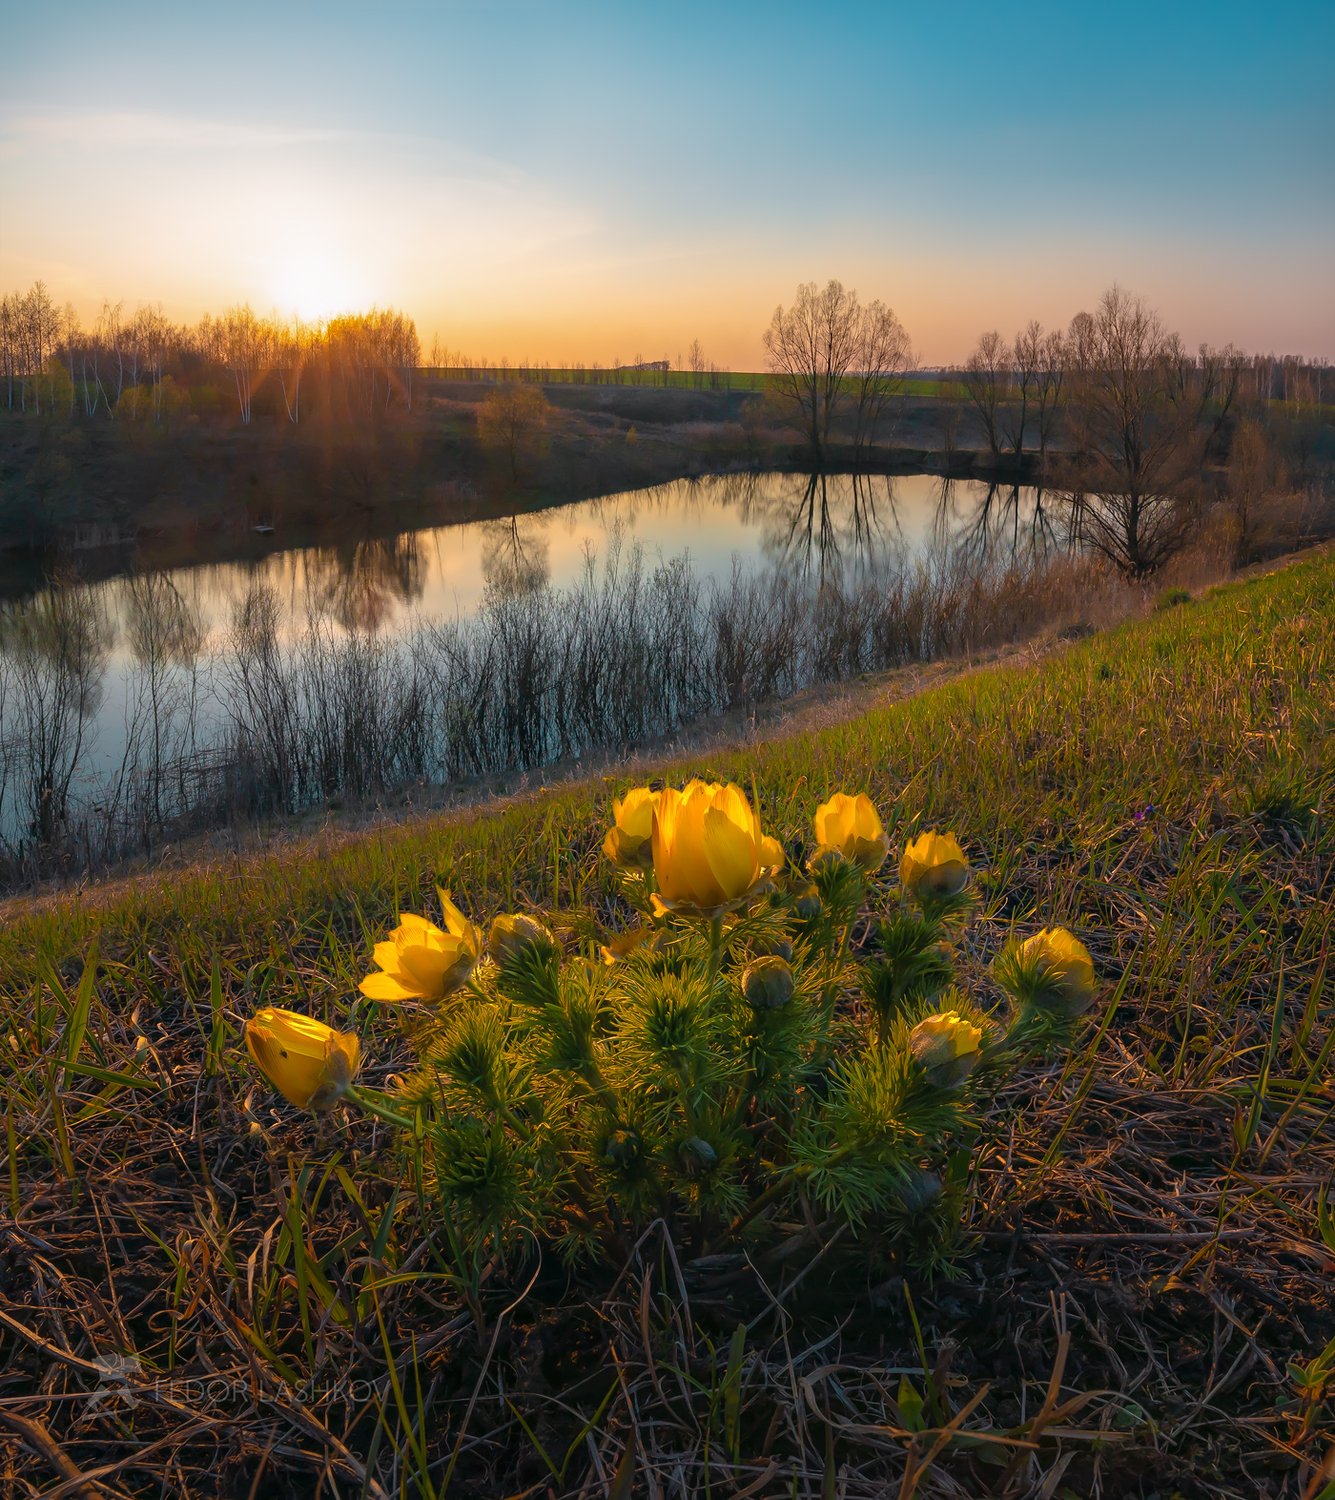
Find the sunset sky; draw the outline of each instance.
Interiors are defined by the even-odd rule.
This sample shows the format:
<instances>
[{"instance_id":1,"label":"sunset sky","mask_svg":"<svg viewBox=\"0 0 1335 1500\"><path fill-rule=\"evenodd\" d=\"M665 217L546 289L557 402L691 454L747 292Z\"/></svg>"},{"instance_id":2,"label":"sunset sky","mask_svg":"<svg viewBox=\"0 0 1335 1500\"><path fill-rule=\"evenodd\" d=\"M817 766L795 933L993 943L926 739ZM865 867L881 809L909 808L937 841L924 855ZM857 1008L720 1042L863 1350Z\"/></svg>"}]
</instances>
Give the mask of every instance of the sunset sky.
<instances>
[{"instance_id":1,"label":"sunset sky","mask_svg":"<svg viewBox=\"0 0 1335 1500\"><path fill-rule=\"evenodd\" d=\"M761 368L763 327L800 280L836 277L897 309L924 364L961 360L984 327L1010 333L1031 316L1062 325L1115 279L1146 296L1186 339L1335 357L1335 4L1019 4L555 3L117 5L2 3L4 91L0 92L0 289L20 289L38 278L90 318L103 299L157 303L178 320L239 302L316 317L372 301L404 307L423 338L495 360L677 359L694 336L721 366Z\"/></svg>"}]
</instances>

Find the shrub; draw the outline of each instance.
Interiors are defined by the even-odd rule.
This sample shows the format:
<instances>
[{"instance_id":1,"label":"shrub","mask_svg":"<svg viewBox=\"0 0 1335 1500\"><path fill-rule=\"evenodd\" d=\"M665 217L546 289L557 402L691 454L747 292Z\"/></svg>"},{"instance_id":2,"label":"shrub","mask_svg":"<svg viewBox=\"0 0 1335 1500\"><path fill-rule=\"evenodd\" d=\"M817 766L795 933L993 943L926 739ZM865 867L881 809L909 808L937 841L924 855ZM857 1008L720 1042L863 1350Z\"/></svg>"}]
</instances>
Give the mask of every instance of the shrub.
<instances>
[{"instance_id":1,"label":"shrub","mask_svg":"<svg viewBox=\"0 0 1335 1500\"><path fill-rule=\"evenodd\" d=\"M537 457L545 448L547 431L551 418L551 408L544 393L538 386L526 384L505 384L491 391L478 409L477 422L478 434L483 444L506 457L512 478L517 480L522 459Z\"/></svg>"},{"instance_id":2,"label":"shrub","mask_svg":"<svg viewBox=\"0 0 1335 1500\"><path fill-rule=\"evenodd\" d=\"M1180 588L1170 588L1161 592L1155 602L1155 610L1163 611L1181 606L1190 603L1192 596L1187 590Z\"/></svg>"}]
</instances>

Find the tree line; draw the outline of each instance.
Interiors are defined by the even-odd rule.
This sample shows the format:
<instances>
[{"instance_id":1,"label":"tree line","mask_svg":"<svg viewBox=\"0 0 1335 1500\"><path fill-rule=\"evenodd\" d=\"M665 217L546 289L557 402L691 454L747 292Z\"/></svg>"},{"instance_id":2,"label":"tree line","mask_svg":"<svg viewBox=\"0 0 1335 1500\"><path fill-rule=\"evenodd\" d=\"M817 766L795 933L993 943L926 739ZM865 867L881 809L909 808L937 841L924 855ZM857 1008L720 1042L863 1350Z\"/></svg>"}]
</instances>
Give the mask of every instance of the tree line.
<instances>
[{"instance_id":1,"label":"tree line","mask_svg":"<svg viewBox=\"0 0 1335 1500\"><path fill-rule=\"evenodd\" d=\"M257 393L266 391L272 408L294 426L311 407L309 396L314 389L319 407L338 417L369 417L398 403L410 409L422 352L413 320L398 310L373 308L316 323L256 314L247 303L190 325L171 322L158 307L142 307L127 315L122 304L106 302L91 326L86 326L70 303L58 308L41 280L27 291L0 296L0 375L7 409L39 416L163 421L183 411L234 408L243 426L252 421Z\"/></svg>"},{"instance_id":2,"label":"tree line","mask_svg":"<svg viewBox=\"0 0 1335 1500\"><path fill-rule=\"evenodd\" d=\"M122 303L106 302L88 327L70 303L58 307L42 280L26 291L0 295L0 377L6 409L24 414L166 420L182 412L214 413L232 407L244 426L253 420L256 394L266 392L268 412L299 425L314 386L337 415L371 413L397 404L412 409L416 382L424 373L435 379L499 385L514 383L659 386L718 391L735 389L733 373L706 357L699 339L693 339L685 356L645 359L638 351L631 360L563 364L477 357L434 338L429 351L423 349L413 320L397 310L373 309L316 322L259 315L247 303L189 325L171 322L157 306L142 306L129 314ZM755 389L755 378L743 376L739 388Z\"/></svg>"},{"instance_id":3,"label":"tree line","mask_svg":"<svg viewBox=\"0 0 1335 1500\"><path fill-rule=\"evenodd\" d=\"M1037 472L1076 492L1082 539L1134 577L1149 574L1180 548L1208 501L1204 472L1236 458L1229 480L1256 489L1255 473L1265 467L1265 404L1272 399L1277 367L1272 356L1252 356L1234 347L1189 349L1145 301L1113 285L1093 310L1076 313L1065 330L1046 330L1035 319L1009 341L996 330L985 332L956 376L965 401L975 415L993 471ZM790 308L777 307L764 338L769 360L770 395L805 436L814 466L867 446L890 397L902 391L912 360L910 341L894 313L878 301L865 305L836 279L824 286L802 284ZM1327 367L1290 360L1278 362L1285 389L1320 410ZM1305 386L1295 377L1305 367Z\"/></svg>"}]
</instances>

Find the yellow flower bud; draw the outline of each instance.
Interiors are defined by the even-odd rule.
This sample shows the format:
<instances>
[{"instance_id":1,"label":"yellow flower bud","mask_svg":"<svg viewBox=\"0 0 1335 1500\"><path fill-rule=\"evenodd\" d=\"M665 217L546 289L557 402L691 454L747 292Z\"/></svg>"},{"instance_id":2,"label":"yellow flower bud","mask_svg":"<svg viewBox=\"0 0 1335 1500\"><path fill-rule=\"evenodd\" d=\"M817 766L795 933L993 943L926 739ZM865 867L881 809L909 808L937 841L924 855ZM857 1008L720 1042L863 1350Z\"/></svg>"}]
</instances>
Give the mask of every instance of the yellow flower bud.
<instances>
[{"instance_id":1,"label":"yellow flower bud","mask_svg":"<svg viewBox=\"0 0 1335 1500\"><path fill-rule=\"evenodd\" d=\"M642 1138L637 1131L623 1127L617 1127L610 1132L602 1146L600 1154L607 1165L622 1171L633 1171L641 1162L644 1150Z\"/></svg>"},{"instance_id":2,"label":"yellow flower bud","mask_svg":"<svg viewBox=\"0 0 1335 1500\"><path fill-rule=\"evenodd\" d=\"M1097 991L1097 981L1091 956L1083 944L1065 929L1055 928L1041 931L1020 945L1019 954L1020 962L1037 966L1042 985L1062 1002L1071 1015L1078 1015L1088 1008Z\"/></svg>"},{"instance_id":3,"label":"yellow flower bud","mask_svg":"<svg viewBox=\"0 0 1335 1500\"><path fill-rule=\"evenodd\" d=\"M756 958L774 956L791 963L794 951L792 941L785 935L779 934L772 937L760 938L753 941L750 946L751 955Z\"/></svg>"},{"instance_id":4,"label":"yellow flower bud","mask_svg":"<svg viewBox=\"0 0 1335 1500\"><path fill-rule=\"evenodd\" d=\"M900 879L905 888L919 896L936 897L959 895L969 879L969 866L956 836L928 831L906 845L900 864Z\"/></svg>"},{"instance_id":5,"label":"yellow flower bud","mask_svg":"<svg viewBox=\"0 0 1335 1500\"><path fill-rule=\"evenodd\" d=\"M374 958L382 972L372 973L359 985L362 993L369 998L393 1003L411 999L438 1002L466 983L483 948L479 930L455 907L445 889L438 890L447 924L443 930L418 915L400 913L400 925L390 933L387 941L375 945Z\"/></svg>"},{"instance_id":6,"label":"yellow flower bud","mask_svg":"<svg viewBox=\"0 0 1335 1500\"><path fill-rule=\"evenodd\" d=\"M833 850L871 875L883 864L889 847L889 842L875 807L866 794L852 796L837 792L815 812L814 825L818 847L816 857Z\"/></svg>"},{"instance_id":7,"label":"yellow flower bud","mask_svg":"<svg viewBox=\"0 0 1335 1500\"><path fill-rule=\"evenodd\" d=\"M804 920L813 920L821 914L822 903L819 891L814 883L809 883L796 893L793 904L795 915Z\"/></svg>"},{"instance_id":8,"label":"yellow flower bud","mask_svg":"<svg viewBox=\"0 0 1335 1500\"><path fill-rule=\"evenodd\" d=\"M927 1073L930 1081L940 1087L954 1087L965 1080L978 1060L982 1035L981 1028L963 1018L955 1010L931 1015L914 1027L909 1039L910 1051Z\"/></svg>"},{"instance_id":9,"label":"yellow flower bud","mask_svg":"<svg viewBox=\"0 0 1335 1500\"><path fill-rule=\"evenodd\" d=\"M781 1009L791 1000L795 990L794 975L788 962L775 954L755 958L745 966L741 976L741 989L746 1002L757 1010Z\"/></svg>"},{"instance_id":10,"label":"yellow flower bud","mask_svg":"<svg viewBox=\"0 0 1335 1500\"><path fill-rule=\"evenodd\" d=\"M290 1102L299 1108L321 1111L329 1109L348 1090L357 1072L360 1059L360 1041L354 1033L337 1031L318 1020L284 1009L264 1006L245 1025L245 1040L250 1056L261 1073Z\"/></svg>"},{"instance_id":11,"label":"yellow flower bud","mask_svg":"<svg viewBox=\"0 0 1335 1500\"><path fill-rule=\"evenodd\" d=\"M548 947L554 946L554 940L549 929L537 920L522 913L498 915L493 921L489 932L488 947L491 955L498 964L517 957L525 950L539 944Z\"/></svg>"},{"instance_id":12,"label":"yellow flower bud","mask_svg":"<svg viewBox=\"0 0 1335 1500\"><path fill-rule=\"evenodd\" d=\"M624 798L613 803L613 826L603 842L603 853L615 863L625 869L648 868L652 862L652 837L653 817L661 794L645 787L631 789Z\"/></svg>"},{"instance_id":13,"label":"yellow flower bud","mask_svg":"<svg viewBox=\"0 0 1335 1500\"><path fill-rule=\"evenodd\" d=\"M692 780L682 791L664 789L654 812L652 839L657 908L714 917L743 905L783 866L783 849L776 839L762 834L759 820L742 789L733 784L723 785Z\"/></svg>"}]
</instances>

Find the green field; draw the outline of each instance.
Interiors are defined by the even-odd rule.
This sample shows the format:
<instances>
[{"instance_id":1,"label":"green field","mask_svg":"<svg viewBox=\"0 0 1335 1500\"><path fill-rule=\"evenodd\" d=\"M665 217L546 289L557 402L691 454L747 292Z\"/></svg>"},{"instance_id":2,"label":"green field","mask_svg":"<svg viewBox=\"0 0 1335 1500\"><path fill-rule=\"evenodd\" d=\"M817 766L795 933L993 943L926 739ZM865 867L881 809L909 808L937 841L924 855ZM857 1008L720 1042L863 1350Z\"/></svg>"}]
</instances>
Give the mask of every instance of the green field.
<instances>
[{"instance_id":1,"label":"green field","mask_svg":"<svg viewBox=\"0 0 1335 1500\"><path fill-rule=\"evenodd\" d=\"M617 1281L571 1282L549 1260L464 1296L429 1208L399 1184L386 1128L337 1114L321 1125L274 1104L237 1045L246 1016L265 1003L356 1021L377 1086L405 1061L397 1030L356 994L371 944L400 909L424 910L438 881L478 920L525 905L614 911L615 887L599 849L617 779L524 796L490 811L425 820L9 909L0 947L5 1132L0 1470L20 1493L219 1494L319 1493L556 1495L1335 1496L1327 1455L1335 1406L1335 1086L1335 823L1335 552L1327 551L1016 666L983 669L824 730L659 769L671 781L706 772L751 786L768 828L792 838L830 790L868 790L898 842L909 827L953 827L981 872L980 952L1016 926L1059 921L1082 936L1109 984L1072 1057L1030 1074L1007 1095L1005 1142L979 1159L966 1246L948 1277L813 1277L790 1295L794 1272L686 1267L663 1245Z\"/></svg>"},{"instance_id":2,"label":"green field","mask_svg":"<svg viewBox=\"0 0 1335 1500\"><path fill-rule=\"evenodd\" d=\"M458 381L502 381L506 379L533 379L545 384L617 385L689 390L763 393L771 378L764 372L722 371L697 375L689 370L649 371L593 371L555 367L527 370L516 367L507 370L491 369L479 370L450 368L422 371L427 377ZM900 383L899 392L903 396L965 398L964 387L956 381L925 378L909 378Z\"/></svg>"}]
</instances>

